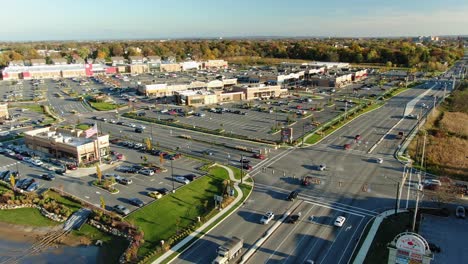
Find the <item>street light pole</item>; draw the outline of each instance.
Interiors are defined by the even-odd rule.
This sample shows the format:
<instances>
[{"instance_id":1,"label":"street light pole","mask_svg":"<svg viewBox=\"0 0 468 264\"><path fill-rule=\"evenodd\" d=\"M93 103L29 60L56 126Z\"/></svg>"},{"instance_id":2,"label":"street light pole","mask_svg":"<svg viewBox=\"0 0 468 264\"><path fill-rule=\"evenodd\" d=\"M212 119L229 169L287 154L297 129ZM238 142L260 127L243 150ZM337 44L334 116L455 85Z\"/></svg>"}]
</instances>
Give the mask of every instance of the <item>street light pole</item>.
<instances>
[{"instance_id":1,"label":"street light pole","mask_svg":"<svg viewBox=\"0 0 468 264\"><path fill-rule=\"evenodd\" d=\"M400 191L400 182L397 182L397 189L395 201L395 214L399 213L398 212L399 199L398 201L398 199Z\"/></svg>"}]
</instances>

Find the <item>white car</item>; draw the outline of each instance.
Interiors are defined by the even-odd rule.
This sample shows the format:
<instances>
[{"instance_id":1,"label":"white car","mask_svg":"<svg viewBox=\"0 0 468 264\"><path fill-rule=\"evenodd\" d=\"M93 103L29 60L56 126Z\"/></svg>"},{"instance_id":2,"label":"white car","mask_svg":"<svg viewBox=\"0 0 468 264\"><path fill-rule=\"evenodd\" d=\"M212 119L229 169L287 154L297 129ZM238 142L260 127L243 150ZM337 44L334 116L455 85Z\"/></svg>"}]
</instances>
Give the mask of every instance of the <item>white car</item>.
<instances>
[{"instance_id":1,"label":"white car","mask_svg":"<svg viewBox=\"0 0 468 264\"><path fill-rule=\"evenodd\" d=\"M383 159L381 158L377 158L376 161L378 164L382 164L383 163Z\"/></svg>"},{"instance_id":2,"label":"white car","mask_svg":"<svg viewBox=\"0 0 468 264\"><path fill-rule=\"evenodd\" d=\"M324 171L326 169L326 165L324 164L320 164L322 165L319 165L318 169L321 171Z\"/></svg>"},{"instance_id":3,"label":"white car","mask_svg":"<svg viewBox=\"0 0 468 264\"><path fill-rule=\"evenodd\" d=\"M42 166L43 164L44 163L40 160L38 159L33 159L32 161L31 159L31 164L35 165L36 166Z\"/></svg>"},{"instance_id":4,"label":"white car","mask_svg":"<svg viewBox=\"0 0 468 264\"><path fill-rule=\"evenodd\" d=\"M190 182L189 180L184 177L180 176L176 176L175 178L174 176L175 181L185 184L189 184Z\"/></svg>"},{"instance_id":5,"label":"white car","mask_svg":"<svg viewBox=\"0 0 468 264\"><path fill-rule=\"evenodd\" d=\"M335 221L334 224L334 225L338 227L342 227L346 220L346 218L342 216L338 216Z\"/></svg>"},{"instance_id":6,"label":"white car","mask_svg":"<svg viewBox=\"0 0 468 264\"><path fill-rule=\"evenodd\" d=\"M266 224L265 225L269 223L274 217L274 216L273 212L270 211L268 212L264 215L262 217L260 220L261 225L262 224Z\"/></svg>"},{"instance_id":7,"label":"white car","mask_svg":"<svg viewBox=\"0 0 468 264\"><path fill-rule=\"evenodd\" d=\"M154 171L152 170L147 169L143 169L139 171L138 172L138 173L143 174L149 176L150 176L154 175Z\"/></svg>"}]
</instances>

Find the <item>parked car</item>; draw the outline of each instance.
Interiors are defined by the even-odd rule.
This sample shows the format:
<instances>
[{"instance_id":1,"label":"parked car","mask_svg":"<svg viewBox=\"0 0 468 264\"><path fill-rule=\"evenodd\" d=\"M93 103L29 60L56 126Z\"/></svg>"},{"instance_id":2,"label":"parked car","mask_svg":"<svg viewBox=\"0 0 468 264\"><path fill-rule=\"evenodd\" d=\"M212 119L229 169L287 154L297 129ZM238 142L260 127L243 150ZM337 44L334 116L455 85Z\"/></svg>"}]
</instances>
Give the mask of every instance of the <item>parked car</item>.
<instances>
[{"instance_id":1,"label":"parked car","mask_svg":"<svg viewBox=\"0 0 468 264\"><path fill-rule=\"evenodd\" d=\"M334 224L334 225L338 227L342 227L346 220L347 219L343 216L338 216L335 221Z\"/></svg>"},{"instance_id":2,"label":"parked car","mask_svg":"<svg viewBox=\"0 0 468 264\"><path fill-rule=\"evenodd\" d=\"M194 174L190 174L183 176L185 178L190 181L190 182L195 180L198 176Z\"/></svg>"},{"instance_id":3,"label":"parked car","mask_svg":"<svg viewBox=\"0 0 468 264\"><path fill-rule=\"evenodd\" d=\"M170 191L166 188L156 188L155 191L156 191L162 194L162 195L166 195L170 193Z\"/></svg>"},{"instance_id":4,"label":"parked car","mask_svg":"<svg viewBox=\"0 0 468 264\"><path fill-rule=\"evenodd\" d=\"M462 206L457 206L456 211L456 217L459 218L463 218L464 220L465 216L465 208Z\"/></svg>"},{"instance_id":5,"label":"parked car","mask_svg":"<svg viewBox=\"0 0 468 264\"><path fill-rule=\"evenodd\" d=\"M149 169L141 169L143 170L139 170L138 173L145 175L150 176L154 175L154 171Z\"/></svg>"},{"instance_id":6,"label":"parked car","mask_svg":"<svg viewBox=\"0 0 468 264\"><path fill-rule=\"evenodd\" d=\"M26 190L29 186L30 185L34 182L36 181L32 178L26 178L19 186L17 185L20 189Z\"/></svg>"},{"instance_id":7,"label":"parked car","mask_svg":"<svg viewBox=\"0 0 468 264\"><path fill-rule=\"evenodd\" d=\"M189 180L184 177L180 176L176 176L175 178L174 176L174 180L180 183L187 184L191 183L190 182Z\"/></svg>"},{"instance_id":8,"label":"parked car","mask_svg":"<svg viewBox=\"0 0 468 264\"><path fill-rule=\"evenodd\" d=\"M361 138L361 134L360 136L359 134L355 136L354 140L357 141L361 140L362 136Z\"/></svg>"},{"instance_id":9,"label":"parked car","mask_svg":"<svg viewBox=\"0 0 468 264\"><path fill-rule=\"evenodd\" d=\"M383 163L383 159L381 158L377 158L376 161L376 163L381 164Z\"/></svg>"},{"instance_id":10,"label":"parked car","mask_svg":"<svg viewBox=\"0 0 468 264\"><path fill-rule=\"evenodd\" d=\"M343 150L347 150L351 149L351 144L344 144L343 148L345 149Z\"/></svg>"},{"instance_id":11,"label":"parked car","mask_svg":"<svg viewBox=\"0 0 468 264\"><path fill-rule=\"evenodd\" d=\"M37 190L39 186L37 182L34 182L30 184L26 189L27 192L33 192Z\"/></svg>"},{"instance_id":12,"label":"parked car","mask_svg":"<svg viewBox=\"0 0 468 264\"><path fill-rule=\"evenodd\" d=\"M42 173L41 178L48 181L51 181L55 179L55 176L53 174L49 173L50 174L43 174Z\"/></svg>"},{"instance_id":13,"label":"parked car","mask_svg":"<svg viewBox=\"0 0 468 264\"><path fill-rule=\"evenodd\" d=\"M135 128L134 132L139 133L143 133L144 129L140 128Z\"/></svg>"},{"instance_id":14,"label":"parked car","mask_svg":"<svg viewBox=\"0 0 468 264\"><path fill-rule=\"evenodd\" d=\"M133 205L140 207L144 206L144 202L141 200L137 198L132 198L128 200L130 201L129 202Z\"/></svg>"},{"instance_id":15,"label":"parked car","mask_svg":"<svg viewBox=\"0 0 468 264\"><path fill-rule=\"evenodd\" d=\"M266 224L265 225L269 223L274 217L274 216L273 212L269 211L268 212L264 214L260 220L261 225L262 224Z\"/></svg>"},{"instance_id":16,"label":"parked car","mask_svg":"<svg viewBox=\"0 0 468 264\"><path fill-rule=\"evenodd\" d=\"M287 200L292 201L294 201L298 196L299 192L297 191L293 191L288 195Z\"/></svg>"},{"instance_id":17,"label":"parked car","mask_svg":"<svg viewBox=\"0 0 468 264\"><path fill-rule=\"evenodd\" d=\"M130 210L124 206L122 205L115 205L113 208L114 211L120 214L125 216L129 214L130 212Z\"/></svg>"},{"instance_id":18,"label":"parked car","mask_svg":"<svg viewBox=\"0 0 468 264\"><path fill-rule=\"evenodd\" d=\"M119 184L127 185L132 184L132 180L125 177L120 176L116 176L115 178L116 182L121 183Z\"/></svg>"},{"instance_id":19,"label":"parked car","mask_svg":"<svg viewBox=\"0 0 468 264\"><path fill-rule=\"evenodd\" d=\"M66 166L68 170L77 170L77 166L74 164L67 164Z\"/></svg>"},{"instance_id":20,"label":"parked car","mask_svg":"<svg viewBox=\"0 0 468 264\"><path fill-rule=\"evenodd\" d=\"M149 196L155 199L159 199L164 195L157 191L150 191L152 192L148 192L148 196Z\"/></svg>"}]
</instances>

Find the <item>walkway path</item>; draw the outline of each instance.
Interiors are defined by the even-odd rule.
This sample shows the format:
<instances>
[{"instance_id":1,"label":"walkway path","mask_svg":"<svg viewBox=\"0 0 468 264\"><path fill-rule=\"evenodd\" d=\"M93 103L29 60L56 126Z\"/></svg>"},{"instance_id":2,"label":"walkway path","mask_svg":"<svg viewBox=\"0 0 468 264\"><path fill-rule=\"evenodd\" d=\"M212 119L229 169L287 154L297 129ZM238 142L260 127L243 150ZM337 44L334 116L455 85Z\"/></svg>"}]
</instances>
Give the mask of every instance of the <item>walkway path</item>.
<instances>
[{"instance_id":1,"label":"walkway path","mask_svg":"<svg viewBox=\"0 0 468 264\"><path fill-rule=\"evenodd\" d=\"M217 164L212 165L214 166L218 166L225 169L228 172L230 180L234 182L234 188L238 194L236 198L226 207L221 210L218 214L209 220L204 224L180 242L174 246L153 262L153 264L162 262L166 260L170 262L169 258L175 258L175 256L171 256L176 253L177 255L181 254L186 250L199 239L203 238L209 232L218 225L226 218L236 211L232 210L229 214L225 215L225 213L235 207L237 203L243 199L244 194L239 186L239 180L235 179L234 172L228 167L223 165ZM216 222L216 224L206 230L209 226ZM186 246L186 245L190 245L182 250L180 249ZM192 241L195 237L197 240Z\"/></svg>"},{"instance_id":2,"label":"walkway path","mask_svg":"<svg viewBox=\"0 0 468 264\"><path fill-rule=\"evenodd\" d=\"M364 241L361 246L357 255L354 260L353 264L359 264L364 263L364 261L366 257L372 243L382 222L387 216L395 214L395 210L392 209L384 212L375 217L375 219ZM398 213L407 212L407 210L405 209L400 209L399 208Z\"/></svg>"}]
</instances>

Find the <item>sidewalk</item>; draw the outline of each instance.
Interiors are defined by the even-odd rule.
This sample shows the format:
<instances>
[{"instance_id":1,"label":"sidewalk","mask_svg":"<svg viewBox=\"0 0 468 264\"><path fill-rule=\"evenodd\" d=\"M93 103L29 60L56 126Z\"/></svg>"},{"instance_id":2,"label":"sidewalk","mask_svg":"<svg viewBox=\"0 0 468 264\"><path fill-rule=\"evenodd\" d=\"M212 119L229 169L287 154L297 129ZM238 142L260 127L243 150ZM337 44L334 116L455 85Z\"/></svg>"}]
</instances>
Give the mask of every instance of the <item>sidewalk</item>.
<instances>
[{"instance_id":1,"label":"sidewalk","mask_svg":"<svg viewBox=\"0 0 468 264\"><path fill-rule=\"evenodd\" d=\"M386 217L394 214L395 210L393 208L392 210L388 210L382 213L377 216L376 217L369 231L365 240L362 244L357 255L356 256L353 262L353 264L359 264L363 263L369 250L372 243L381 223ZM400 209L399 208L398 213L407 212L407 210L405 209Z\"/></svg>"},{"instance_id":2,"label":"sidewalk","mask_svg":"<svg viewBox=\"0 0 468 264\"><path fill-rule=\"evenodd\" d=\"M188 236L180 242L174 246L153 262L153 264L160 263L167 260L169 264L176 256L175 255L172 259L168 259L174 254L180 255L199 239L203 238L209 232L218 225L226 218L236 211L234 210L227 215L223 218L223 215L235 206L239 201L243 199L244 195L242 191L239 186L239 180L235 180L234 172L230 168L220 164L215 164L212 166L218 166L227 170L229 175L230 180L234 182L234 187L238 194L234 201L230 203L227 207L222 209L218 214L209 220L195 231ZM217 223L209 229L204 230L216 221ZM188 244L190 245L186 248L179 252L177 251ZM191 240L196 238L197 239L191 242ZM221 221L217 222L222 217Z\"/></svg>"}]
</instances>

